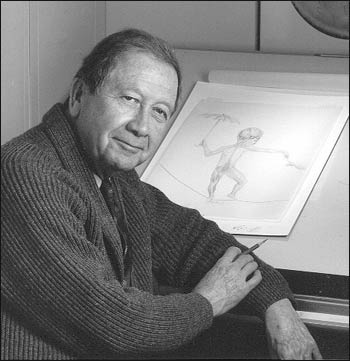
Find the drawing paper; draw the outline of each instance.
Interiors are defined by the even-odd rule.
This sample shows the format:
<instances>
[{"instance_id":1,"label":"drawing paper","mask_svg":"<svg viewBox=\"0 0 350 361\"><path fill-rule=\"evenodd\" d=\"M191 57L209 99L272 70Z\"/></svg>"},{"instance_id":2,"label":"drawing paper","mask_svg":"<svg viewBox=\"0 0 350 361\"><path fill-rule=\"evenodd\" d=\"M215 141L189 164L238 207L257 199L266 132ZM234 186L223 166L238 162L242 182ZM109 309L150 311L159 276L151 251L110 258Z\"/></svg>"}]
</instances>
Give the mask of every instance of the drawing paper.
<instances>
[{"instance_id":1,"label":"drawing paper","mask_svg":"<svg viewBox=\"0 0 350 361\"><path fill-rule=\"evenodd\" d=\"M187 207L198 209L203 216L217 222L221 228L232 233L262 235L287 235L292 228L331 152L348 117L348 97L341 95L326 95L313 92L228 85L198 82L162 144L141 178L160 189L174 202Z\"/></svg>"}]
</instances>

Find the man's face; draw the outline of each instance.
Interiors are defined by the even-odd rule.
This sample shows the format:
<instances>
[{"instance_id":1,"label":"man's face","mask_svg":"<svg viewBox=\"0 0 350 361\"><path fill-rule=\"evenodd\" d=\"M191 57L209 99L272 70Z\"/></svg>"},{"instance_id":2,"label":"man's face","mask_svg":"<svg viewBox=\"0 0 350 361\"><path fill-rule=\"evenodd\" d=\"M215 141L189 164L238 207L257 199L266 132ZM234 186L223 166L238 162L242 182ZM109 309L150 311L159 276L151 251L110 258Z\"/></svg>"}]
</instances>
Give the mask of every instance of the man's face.
<instances>
[{"instance_id":1,"label":"man's face","mask_svg":"<svg viewBox=\"0 0 350 361\"><path fill-rule=\"evenodd\" d=\"M124 54L96 94L90 94L86 85L83 83L83 90L79 107L79 113L76 120L76 126L84 147L95 167L95 171L101 176L105 176L116 170L131 170L149 158L152 153L157 147L162 139L168 126L169 119L174 110L177 95L178 79L175 69L171 66L146 53L130 51Z\"/></svg>"}]
</instances>

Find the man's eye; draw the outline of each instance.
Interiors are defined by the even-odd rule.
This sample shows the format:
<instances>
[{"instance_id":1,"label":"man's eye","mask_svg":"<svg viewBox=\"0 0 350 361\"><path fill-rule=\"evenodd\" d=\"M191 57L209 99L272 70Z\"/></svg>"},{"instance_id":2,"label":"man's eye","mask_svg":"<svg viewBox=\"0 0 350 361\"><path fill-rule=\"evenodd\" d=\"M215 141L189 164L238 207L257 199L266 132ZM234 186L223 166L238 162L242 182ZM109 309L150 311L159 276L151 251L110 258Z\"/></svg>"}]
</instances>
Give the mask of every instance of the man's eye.
<instances>
[{"instance_id":1,"label":"man's eye","mask_svg":"<svg viewBox=\"0 0 350 361\"><path fill-rule=\"evenodd\" d=\"M138 100L130 96L123 96L122 98L129 102L130 100L130 102L132 101L136 101Z\"/></svg>"},{"instance_id":2,"label":"man's eye","mask_svg":"<svg viewBox=\"0 0 350 361\"><path fill-rule=\"evenodd\" d=\"M121 96L121 98L124 102L127 105L131 105L133 106L138 104L139 102L139 100L138 99L131 96L125 95L126 96Z\"/></svg>"},{"instance_id":3,"label":"man's eye","mask_svg":"<svg viewBox=\"0 0 350 361\"><path fill-rule=\"evenodd\" d=\"M168 116L167 112L160 108L154 108L155 113L156 111L157 117L160 121L164 121L163 122L168 120Z\"/></svg>"}]
</instances>

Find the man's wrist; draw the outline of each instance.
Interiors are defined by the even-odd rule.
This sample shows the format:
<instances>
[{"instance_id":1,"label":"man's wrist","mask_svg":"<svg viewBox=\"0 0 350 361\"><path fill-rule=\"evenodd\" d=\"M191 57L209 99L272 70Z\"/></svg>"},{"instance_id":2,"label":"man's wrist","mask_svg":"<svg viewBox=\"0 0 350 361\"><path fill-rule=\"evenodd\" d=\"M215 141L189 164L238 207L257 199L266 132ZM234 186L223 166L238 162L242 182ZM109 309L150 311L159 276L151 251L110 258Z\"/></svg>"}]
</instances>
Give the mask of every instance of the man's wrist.
<instances>
[{"instance_id":1,"label":"man's wrist","mask_svg":"<svg viewBox=\"0 0 350 361\"><path fill-rule=\"evenodd\" d=\"M290 313L295 313L295 310L291 302L288 298L284 298L270 305L267 309L265 313L265 322L268 317L273 317L277 315L280 317L290 315Z\"/></svg>"}]
</instances>

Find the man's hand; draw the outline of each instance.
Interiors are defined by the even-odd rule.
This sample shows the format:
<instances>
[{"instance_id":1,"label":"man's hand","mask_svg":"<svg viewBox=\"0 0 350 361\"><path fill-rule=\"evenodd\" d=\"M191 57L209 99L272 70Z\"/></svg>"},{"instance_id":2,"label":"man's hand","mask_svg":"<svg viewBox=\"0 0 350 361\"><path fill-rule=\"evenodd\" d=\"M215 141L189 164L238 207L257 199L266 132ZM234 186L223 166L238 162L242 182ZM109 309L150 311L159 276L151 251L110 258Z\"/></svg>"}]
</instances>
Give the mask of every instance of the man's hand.
<instances>
[{"instance_id":1,"label":"man's hand","mask_svg":"<svg viewBox=\"0 0 350 361\"><path fill-rule=\"evenodd\" d=\"M315 341L293 307L288 299L283 299L271 305L267 310L265 316L265 321L268 340L270 348L271 357L281 359L309 360L316 359L322 359L322 357Z\"/></svg>"},{"instance_id":2,"label":"man's hand","mask_svg":"<svg viewBox=\"0 0 350 361\"><path fill-rule=\"evenodd\" d=\"M224 254L196 286L193 290L208 299L212 306L214 317L223 314L235 306L255 287L259 284L262 278L260 271L256 269L258 266L251 255L240 255L241 251L236 247L229 247ZM236 256L240 256L233 262L232 261ZM247 282L247 278L252 274L251 278Z\"/></svg>"}]
</instances>

